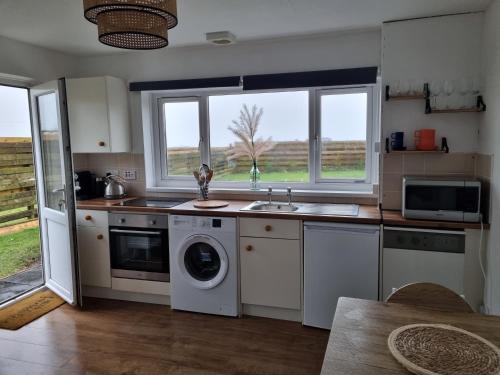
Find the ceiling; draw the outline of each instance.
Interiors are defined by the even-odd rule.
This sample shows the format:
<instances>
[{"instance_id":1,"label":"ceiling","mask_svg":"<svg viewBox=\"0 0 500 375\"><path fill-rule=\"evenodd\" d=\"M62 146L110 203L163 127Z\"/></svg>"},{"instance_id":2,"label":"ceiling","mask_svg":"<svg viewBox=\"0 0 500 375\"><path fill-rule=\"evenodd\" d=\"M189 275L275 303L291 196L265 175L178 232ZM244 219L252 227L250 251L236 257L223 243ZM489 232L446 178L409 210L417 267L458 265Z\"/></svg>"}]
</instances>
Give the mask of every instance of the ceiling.
<instances>
[{"instance_id":1,"label":"ceiling","mask_svg":"<svg viewBox=\"0 0 500 375\"><path fill-rule=\"evenodd\" d=\"M229 30L241 41L323 33L345 30L378 27L383 21L463 12L484 10L492 0L286 0L178 0L179 25L170 32L170 47L205 44L205 32ZM0 0L0 35L13 39L75 55L87 55L124 52L98 43L96 26L83 19L83 0Z\"/></svg>"}]
</instances>

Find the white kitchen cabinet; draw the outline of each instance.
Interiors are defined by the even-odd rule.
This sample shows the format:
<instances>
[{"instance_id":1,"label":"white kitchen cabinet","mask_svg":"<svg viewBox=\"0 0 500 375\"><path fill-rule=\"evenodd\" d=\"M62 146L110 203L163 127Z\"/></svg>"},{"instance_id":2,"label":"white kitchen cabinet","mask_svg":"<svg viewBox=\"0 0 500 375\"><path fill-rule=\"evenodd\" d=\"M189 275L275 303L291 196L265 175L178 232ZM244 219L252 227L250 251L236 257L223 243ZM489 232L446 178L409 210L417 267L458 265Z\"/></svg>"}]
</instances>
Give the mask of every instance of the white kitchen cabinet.
<instances>
[{"instance_id":1,"label":"white kitchen cabinet","mask_svg":"<svg viewBox=\"0 0 500 375\"><path fill-rule=\"evenodd\" d=\"M86 221L87 225L77 225L78 253L80 271L81 285L107 288L111 288L111 276L110 253L109 243L108 224L101 219L98 226L89 225L92 221ZM77 216L82 216L82 212L86 216L99 217L102 212L96 211L87 211L77 210Z\"/></svg>"},{"instance_id":2,"label":"white kitchen cabinet","mask_svg":"<svg viewBox=\"0 0 500 375\"><path fill-rule=\"evenodd\" d=\"M295 310L301 310L301 244L299 239L270 238L264 237L249 237L241 236L240 241L240 251L241 299L243 304L272 307ZM269 225L273 228L281 228L280 236L298 238L301 232L295 233L283 231L283 227L297 228L298 221L289 221L288 225L283 226L283 221L276 220L253 219L252 223L257 227ZM240 233L248 233L248 227L244 227L247 223L243 220L240 224Z\"/></svg>"},{"instance_id":3,"label":"white kitchen cabinet","mask_svg":"<svg viewBox=\"0 0 500 375\"><path fill-rule=\"evenodd\" d=\"M118 78L106 76L98 77L71 79L66 79L66 86L72 153L109 153L130 152L131 148L130 125L128 106L128 95L126 83Z\"/></svg>"}]
</instances>

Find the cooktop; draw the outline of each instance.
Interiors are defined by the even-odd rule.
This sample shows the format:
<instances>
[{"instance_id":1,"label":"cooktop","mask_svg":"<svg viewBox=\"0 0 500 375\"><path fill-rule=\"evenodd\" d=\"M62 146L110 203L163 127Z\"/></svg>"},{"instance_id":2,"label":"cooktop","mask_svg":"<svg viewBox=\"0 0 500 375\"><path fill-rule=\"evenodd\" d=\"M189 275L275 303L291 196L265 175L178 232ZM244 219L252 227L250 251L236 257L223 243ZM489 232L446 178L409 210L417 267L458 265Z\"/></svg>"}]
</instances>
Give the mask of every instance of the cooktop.
<instances>
[{"instance_id":1,"label":"cooktop","mask_svg":"<svg viewBox=\"0 0 500 375\"><path fill-rule=\"evenodd\" d=\"M163 198L153 197L145 198L139 198L123 202L123 203L119 204L123 206L142 207L167 208L170 208L181 204L186 202L191 199L179 198Z\"/></svg>"}]
</instances>

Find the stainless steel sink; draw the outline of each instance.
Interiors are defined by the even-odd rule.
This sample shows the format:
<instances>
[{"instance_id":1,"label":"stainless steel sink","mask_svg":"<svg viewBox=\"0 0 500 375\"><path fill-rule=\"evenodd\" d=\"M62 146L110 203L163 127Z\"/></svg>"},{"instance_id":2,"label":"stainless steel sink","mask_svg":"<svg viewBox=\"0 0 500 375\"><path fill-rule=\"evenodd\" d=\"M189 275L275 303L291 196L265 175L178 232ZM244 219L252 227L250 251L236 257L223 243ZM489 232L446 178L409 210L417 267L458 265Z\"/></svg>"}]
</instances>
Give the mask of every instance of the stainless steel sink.
<instances>
[{"instance_id":1,"label":"stainless steel sink","mask_svg":"<svg viewBox=\"0 0 500 375\"><path fill-rule=\"evenodd\" d=\"M241 211L251 211L274 212L293 212L298 210L299 208L296 204L289 204L285 202L273 202L271 203L263 201L256 201L241 209Z\"/></svg>"},{"instance_id":2,"label":"stainless steel sink","mask_svg":"<svg viewBox=\"0 0 500 375\"><path fill-rule=\"evenodd\" d=\"M277 212L296 212L306 214L320 215L337 216L358 216L359 212L359 205L353 204L336 204L314 203L292 203L291 205L286 202L274 202L270 203L267 201L256 201L241 209L241 211Z\"/></svg>"}]
</instances>

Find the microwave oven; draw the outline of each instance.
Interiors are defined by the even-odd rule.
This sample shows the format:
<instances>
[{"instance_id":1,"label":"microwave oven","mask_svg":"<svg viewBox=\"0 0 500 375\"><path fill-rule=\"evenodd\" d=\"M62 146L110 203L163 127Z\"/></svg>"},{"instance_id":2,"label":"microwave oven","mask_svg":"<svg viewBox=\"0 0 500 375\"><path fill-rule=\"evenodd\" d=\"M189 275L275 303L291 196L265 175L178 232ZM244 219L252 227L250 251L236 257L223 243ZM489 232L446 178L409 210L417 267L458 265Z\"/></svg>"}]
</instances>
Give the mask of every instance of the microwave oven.
<instances>
[{"instance_id":1,"label":"microwave oven","mask_svg":"<svg viewBox=\"0 0 500 375\"><path fill-rule=\"evenodd\" d=\"M481 217L480 211L481 201L481 182L473 178L459 178L421 177L407 176L403 178L402 195L402 216L409 219L420 219L465 222L479 222Z\"/></svg>"}]
</instances>

